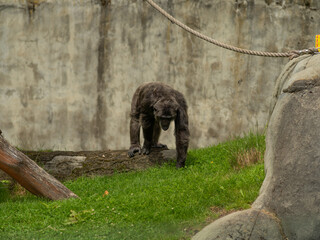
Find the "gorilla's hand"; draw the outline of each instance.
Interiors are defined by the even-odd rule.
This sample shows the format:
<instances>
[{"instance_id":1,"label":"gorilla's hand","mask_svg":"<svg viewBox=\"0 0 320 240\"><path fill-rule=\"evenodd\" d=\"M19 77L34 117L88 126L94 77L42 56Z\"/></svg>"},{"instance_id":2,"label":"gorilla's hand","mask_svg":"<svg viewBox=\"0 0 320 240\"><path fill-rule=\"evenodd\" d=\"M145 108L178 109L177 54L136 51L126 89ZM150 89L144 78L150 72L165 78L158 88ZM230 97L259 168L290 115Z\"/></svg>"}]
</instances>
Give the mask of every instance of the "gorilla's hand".
<instances>
[{"instance_id":1,"label":"gorilla's hand","mask_svg":"<svg viewBox=\"0 0 320 240\"><path fill-rule=\"evenodd\" d=\"M130 158L134 156L136 152L137 154L137 151L140 155L141 154L141 150L140 146L131 146L128 151L128 155Z\"/></svg>"},{"instance_id":2,"label":"gorilla's hand","mask_svg":"<svg viewBox=\"0 0 320 240\"><path fill-rule=\"evenodd\" d=\"M142 154L145 155L149 155L150 153L151 148L151 144L146 141L145 142L142 148Z\"/></svg>"}]
</instances>

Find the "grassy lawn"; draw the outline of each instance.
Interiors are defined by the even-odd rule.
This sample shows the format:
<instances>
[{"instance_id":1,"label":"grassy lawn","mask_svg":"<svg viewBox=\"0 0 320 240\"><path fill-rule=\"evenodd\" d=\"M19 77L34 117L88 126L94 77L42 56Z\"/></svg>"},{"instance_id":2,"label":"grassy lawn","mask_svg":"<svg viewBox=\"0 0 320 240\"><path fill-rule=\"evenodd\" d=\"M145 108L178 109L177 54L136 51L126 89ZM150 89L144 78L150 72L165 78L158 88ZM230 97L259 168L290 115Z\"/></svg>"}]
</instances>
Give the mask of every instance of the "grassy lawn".
<instances>
[{"instance_id":1,"label":"grassy lawn","mask_svg":"<svg viewBox=\"0 0 320 240\"><path fill-rule=\"evenodd\" d=\"M107 177L81 178L63 183L81 198L61 201L49 201L27 194L19 194L9 191L5 183L0 183L0 239L138 239L190 239L195 232L224 213L235 210L248 208L258 195L259 189L264 178L264 172L262 160L265 147L264 135L250 134L243 138L238 138L212 147L188 151L187 168L177 170L174 163L152 168L145 171L119 174Z\"/></svg>"}]
</instances>

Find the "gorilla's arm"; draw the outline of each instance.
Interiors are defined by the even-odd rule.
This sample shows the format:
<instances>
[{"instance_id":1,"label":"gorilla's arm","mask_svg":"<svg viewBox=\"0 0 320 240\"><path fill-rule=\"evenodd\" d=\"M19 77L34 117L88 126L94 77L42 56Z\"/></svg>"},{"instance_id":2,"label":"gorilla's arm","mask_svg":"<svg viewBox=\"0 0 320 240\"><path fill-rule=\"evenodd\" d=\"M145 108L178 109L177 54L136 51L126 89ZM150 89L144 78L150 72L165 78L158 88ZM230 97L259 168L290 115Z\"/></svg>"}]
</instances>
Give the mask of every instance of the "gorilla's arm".
<instances>
[{"instance_id":1,"label":"gorilla's arm","mask_svg":"<svg viewBox=\"0 0 320 240\"><path fill-rule=\"evenodd\" d=\"M134 94L132 100L130 117L131 115L130 126L130 143L131 143L130 147L128 151L128 155L129 157L133 157L135 153L139 152L139 154L141 153L140 140L140 123L139 119L140 117L140 113L139 98L140 88L138 88Z\"/></svg>"},{"instance_id":2,"label":"gorilla's arm","mask_svg":"<svg viewBox=\"0 0 320 240\"><path fill-rule=\"evenodd\" d=\"M177 161L177 168L184 167L186 159L188 146L189 144L189 135L190 137L188 126L188 120L187 109L184 109L184 107L178 109L177 114L175 121L175 133L176 141Z\"/></svg>"},{"instance_id":3,"label":"gorilla's arm","mask_svg":"<svg viewBox=\"0 0 320 240\"><path fill-rule=\"evenodd\" d=\"M140 128L139 117L137 116L132 116L130 122L130 140L131 144L128 153L129 157L133 157L136 152L139 152L139 154L141 153L140 142Z\"/></svg>"},{"instance_id":4,"label":"gorilla's arm","mask_svg":"<svg viewBox=\"0 0 320 240\"><path fill-rule=\"evenodd\" d=\"M155 123L154 117L152 114L151 116L147 114L141 114L141 121L143 132L144 138L144 142L142 150L142 154L144 154L148 155L150 152L153 140L154 123Z\"/></svg>"}]
</instances>

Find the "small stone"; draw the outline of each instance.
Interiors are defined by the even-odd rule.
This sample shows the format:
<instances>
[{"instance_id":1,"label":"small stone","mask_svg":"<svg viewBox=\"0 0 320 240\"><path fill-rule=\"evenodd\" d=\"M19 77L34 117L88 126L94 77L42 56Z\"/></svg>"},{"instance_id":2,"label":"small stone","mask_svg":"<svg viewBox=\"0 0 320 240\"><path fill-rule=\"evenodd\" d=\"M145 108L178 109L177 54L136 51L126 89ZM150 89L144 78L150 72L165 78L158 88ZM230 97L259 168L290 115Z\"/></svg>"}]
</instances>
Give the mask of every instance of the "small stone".
<instances>
[{"instance_id":1,"label":"small stone","mask_svg":"<svg viewBox=\"0 0 320 240\"><path fill-rule=\"evenodd\" d=\"M48 162L44 165L44 169L54 175L60 175L67 176L71 174L74 169L83 167L82 165L86 158L85 156L55 156L52 160Z\"/></svg>"}]
</instances>

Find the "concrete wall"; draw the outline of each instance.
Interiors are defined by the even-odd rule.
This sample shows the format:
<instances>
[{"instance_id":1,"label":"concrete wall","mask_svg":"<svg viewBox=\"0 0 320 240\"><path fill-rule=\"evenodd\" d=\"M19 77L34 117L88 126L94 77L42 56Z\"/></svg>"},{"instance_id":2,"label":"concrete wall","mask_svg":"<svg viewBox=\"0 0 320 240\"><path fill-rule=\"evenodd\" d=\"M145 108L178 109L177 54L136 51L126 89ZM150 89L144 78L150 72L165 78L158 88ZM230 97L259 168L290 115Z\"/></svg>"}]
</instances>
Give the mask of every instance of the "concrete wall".
<instances>
[{"instance_id":1,"label":"concrete wall","mask_svg":"<svg viewBox=\"0 0 320 240\"><path fill-rule=\"evenodd\" d=\"M129 147L129 117L131 97L137 86L144 82L153 81L165 82L185 94L189 107L191 148L211 145L230 137L254 130L263 130L266 126L270 102L275 81L287 59L267 58L237 54L217 47L192 36L169 22L142 0L33 0L0 0L0 128L11 143L25 149L95 150L102 149L124 149ZM219 40L244 48L269 51L283 51L313 47L315 34L320 34L320 2L313 0L225 0L221 1L205 0L155 0L166 10L191 27ZM174 147L173 130L162 135L162 141Z\"/></svg>"}]
</instances>

